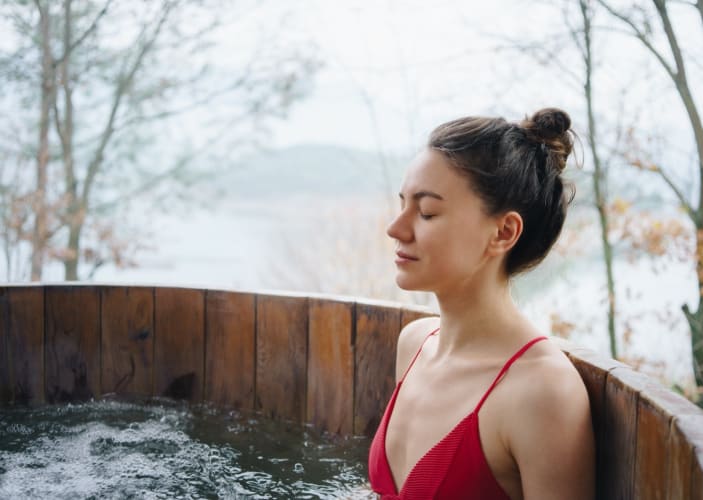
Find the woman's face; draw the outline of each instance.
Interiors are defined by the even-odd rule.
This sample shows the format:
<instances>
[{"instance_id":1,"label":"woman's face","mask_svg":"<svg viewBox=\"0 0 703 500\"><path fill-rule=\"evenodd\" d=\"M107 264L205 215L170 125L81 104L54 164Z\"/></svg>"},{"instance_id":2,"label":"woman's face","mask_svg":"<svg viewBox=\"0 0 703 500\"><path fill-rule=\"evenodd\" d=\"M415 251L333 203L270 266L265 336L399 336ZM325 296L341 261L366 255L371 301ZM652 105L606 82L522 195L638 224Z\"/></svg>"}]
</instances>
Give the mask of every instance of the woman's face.
<instances>
[{"instance_id":1,"label":"woman's face","mask_svg":"<svg viewBox=\"0 0 703 500\"><path fill-rule=\"evenodd\" d=\"M455 171L441 153L427 149L415 158L407 171L400 190L401 211L387 228L388 235L396 241L397 284L403 289L432 291L438 293L457 291L471 285L478 273L485 269L490 257L486 252L490 241L498 232L497 219L485 214L481 199L470 189L467 179Z\"/></svg>"}]
</instances>

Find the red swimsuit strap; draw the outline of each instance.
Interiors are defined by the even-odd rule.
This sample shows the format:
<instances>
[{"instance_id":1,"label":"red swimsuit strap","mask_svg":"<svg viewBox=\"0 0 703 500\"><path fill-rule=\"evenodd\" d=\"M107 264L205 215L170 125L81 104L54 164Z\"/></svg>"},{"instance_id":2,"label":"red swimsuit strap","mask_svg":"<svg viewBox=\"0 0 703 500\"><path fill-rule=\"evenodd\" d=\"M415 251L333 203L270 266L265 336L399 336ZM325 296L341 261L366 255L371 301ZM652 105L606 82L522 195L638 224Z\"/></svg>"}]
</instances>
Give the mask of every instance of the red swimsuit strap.
<instances>
[{"instance_id":1,"label":"red swimsuit strap","mask_svg":"<svg viewBox=\"0 0 703 500\"><path fill-rule=\"evenodd\" d=\"M539 336L529 341L516 352L504 365L488 389L484 394L472 413L478 413L478 412L489 395L514 362L518 359L534 344L542 340L546 340L547 336ZM428 334L422 343L406 369L403 375L399 381L399 383L403 382L409 371L418 357L424 346L427 340L439 330L439 327Z\"/></svg>"},{"instance_id":2,"label":"red swimsuit strap","mask_svg":"<svg viewBox=\"0 0 703 500\"><path fill-rule=\"evenodd\" d=\"M540 341L548 338L545 336L541 336L533 339L528 342L513 355L505 364L496 377L493 382L485 393L472 413L477 414L486 399L513 363L525 353L531 346Z\"/></svg>"},{"instance_id":3,"label":"red swimsuit strap","mask_svg":"<svg viewBox=\"0 0 703 500\"><path fill-rule=\"evenodd\" d=\"M438 327L427 335L420 346L418 350L412 359L405 371L403 375L399 381L399 383L403 381L412 366L422 350L427 340L439 330L439 327Z\"/></svg>"}]
</instances>

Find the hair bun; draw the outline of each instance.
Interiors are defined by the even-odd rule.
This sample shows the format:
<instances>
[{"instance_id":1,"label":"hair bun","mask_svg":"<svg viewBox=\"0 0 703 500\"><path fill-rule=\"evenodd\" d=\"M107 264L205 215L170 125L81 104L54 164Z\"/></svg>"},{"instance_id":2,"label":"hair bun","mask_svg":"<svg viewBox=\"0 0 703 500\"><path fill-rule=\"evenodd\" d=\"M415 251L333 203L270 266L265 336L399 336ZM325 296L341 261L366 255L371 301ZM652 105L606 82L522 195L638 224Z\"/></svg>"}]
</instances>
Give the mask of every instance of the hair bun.
<instances>
[{"instance_id":1,"label":"hair bun","mask_svg":"<svg viewBox=\"0 0 703 500\"><path fill-rule=\"evenodd\" d=\"M534 113L530 119L523 125L530 129L534 135L540 138L548 140L554 139L560 136L570 129L571 123L569 115L563 110L556 108L545 108Z\"/></svg>"},{"instance_id":2,"label":"hair bun","mask_svg":"<svg viewBox=\"0 0 703 500\"><path fill-rule=\"evenodd\" d=\"M566 165L566 161L573 148L573 143L571 127L571 120L568 114L563 110L556 108L543 108L533 114L531 118L527 118L519 124L525 131L528 138L537 143L543 144L552 154L550 163L560 172L563 171Z\"/></svg>"}]
</instances>

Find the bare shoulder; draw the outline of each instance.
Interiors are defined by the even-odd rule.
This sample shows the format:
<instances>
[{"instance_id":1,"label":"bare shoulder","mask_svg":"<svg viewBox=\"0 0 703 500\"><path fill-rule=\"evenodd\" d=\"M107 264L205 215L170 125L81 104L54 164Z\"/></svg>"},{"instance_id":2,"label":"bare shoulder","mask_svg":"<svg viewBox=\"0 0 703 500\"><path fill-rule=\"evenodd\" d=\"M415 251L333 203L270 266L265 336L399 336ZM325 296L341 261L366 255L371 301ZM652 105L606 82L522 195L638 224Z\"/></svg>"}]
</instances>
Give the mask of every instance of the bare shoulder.
<instances>
[{"instance_id":1,"label":"bare shoulder","mask_svg":"<svg viewBox=\"0 0 703 500\"><path fill-rule=\"evenodd\" d=\"M524 399L538 403L533 405L537 411L548 411L555 405L582 403L588 404L588 395L584 384L578 372L568 358L555 343L548 341L539 343L532 348L533 352L527 358L523 368L527 377L519 377L522 382L520 389Z\"/></svg>"},{"instance_id":2,"label":"bare shoulder","mask_svg":"<svg viewBox=\"0 0 703 500\"><path fill-rule=\"evenodd\" d=\"M563 352L553 342L540 342L541 346L526 356L525 362L516 366L521 376L513 387L510 414L518 416L519 421L511 420L508 426L508 441L510 450L520 469L524 496L542 498L593 498L594 470L594 443L588 394L580 375Z\"/></svg>"},{"instance_id":3,"label":"bare shoulder","mask_svg":"<svg viewBox=\"0 0 703 500\"><path fill-rule=\"evenodd\" d=\"M535 418L545 417L573 409L577 409L582 412L589 411L588 393L578 372L568 358L555 343L548 340L537 343L531 347L511 369L511 384L509 401L518 407L523 415L527 412L532 413Z\"/></svg>"},{"instance_id":4,"label":"bare shoulder","mask_svg":"<svg viewBox=\"0 0 703 500\"><path fill-rule=\"evenodd\" d=\"M420 348L422 343L430 332L439 327L439 317L433 316L418 319L407 324L400 332L397 343L396 360L396 382L401 378L412 358Z\"/></svg>"}]
</instances>

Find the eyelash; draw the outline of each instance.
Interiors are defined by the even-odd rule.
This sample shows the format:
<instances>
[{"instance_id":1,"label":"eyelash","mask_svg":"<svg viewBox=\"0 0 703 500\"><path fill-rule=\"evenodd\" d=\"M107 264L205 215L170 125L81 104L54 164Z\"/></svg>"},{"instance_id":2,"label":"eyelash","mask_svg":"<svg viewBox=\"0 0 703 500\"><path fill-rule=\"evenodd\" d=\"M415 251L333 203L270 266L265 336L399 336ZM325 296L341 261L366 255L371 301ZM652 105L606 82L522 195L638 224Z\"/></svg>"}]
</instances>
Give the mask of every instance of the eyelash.
<instances>
[{"instance_id":1,"label":"eyelash","mask_svg":"<svg viewBox=\"0 0 703 500\"><path fill-rule=\"evenodd\" d=\"M424 214L421 212L419 212L419 214L422 219L427 221L430 220L436 216L435 214ZM402 202L401 205L401 212L404 208L404 206Z\"/></svg>"}]
</instances>

